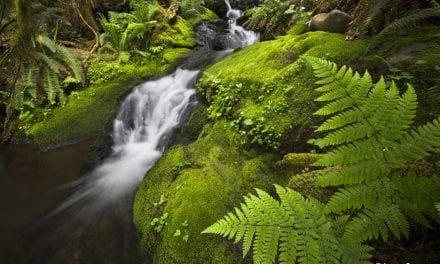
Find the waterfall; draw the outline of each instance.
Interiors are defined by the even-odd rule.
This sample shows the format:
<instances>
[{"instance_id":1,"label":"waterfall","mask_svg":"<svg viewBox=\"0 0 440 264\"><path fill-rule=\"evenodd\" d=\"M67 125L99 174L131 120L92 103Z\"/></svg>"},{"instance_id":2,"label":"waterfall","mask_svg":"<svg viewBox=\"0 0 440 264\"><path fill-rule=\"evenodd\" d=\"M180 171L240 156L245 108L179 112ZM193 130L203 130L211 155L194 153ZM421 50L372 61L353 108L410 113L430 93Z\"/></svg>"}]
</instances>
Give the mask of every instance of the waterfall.
<instances>
[{"instance_id":1,"label":"waterfall","mask_svg":"<svg viewBox=\"0 0 440 264\"><path fill-rule=\"evenodd\" d=\"M230 48L234 49L250 45L258 42L260 37L258 33L251 31L246 30L241 26L237 24L238 19L243 15L243 11L233 8L228 0L224 0L227 6L227 12L226 16L228 20L229 28L228 30L229 32L228 36L230 40L229 44Z\"/></svg>"},{"instance_id":2,"label":"waterfall","mask_svg":"<svg viewBox=\"0 0 440 264\"><path fill-rule=\"evenodd\" d=\"M163 141L167 139L172 131L182 122L182 118L189 106L195 93L195 81L200 69L190 70L179 68L173 73L153 81L148 81L134 88L122 103L113 125L112 139L114 143L111 156L89 174L76 183L77 191L64 202L55 212L59 212L74 205L81 211L89 213L112 203L127 194L133 193L145 174L161 156L164 150ZM229 0L225 0L228 10L227 14L228 24L228 33L226 37L230 40L225 47L230 50L249 45L258 42L259 34L246 30L237 24L238 18L242 15L242 11L231 7ZM218 50L217 55L222 57L229 54Z\"/></svg>"}]
</instances>

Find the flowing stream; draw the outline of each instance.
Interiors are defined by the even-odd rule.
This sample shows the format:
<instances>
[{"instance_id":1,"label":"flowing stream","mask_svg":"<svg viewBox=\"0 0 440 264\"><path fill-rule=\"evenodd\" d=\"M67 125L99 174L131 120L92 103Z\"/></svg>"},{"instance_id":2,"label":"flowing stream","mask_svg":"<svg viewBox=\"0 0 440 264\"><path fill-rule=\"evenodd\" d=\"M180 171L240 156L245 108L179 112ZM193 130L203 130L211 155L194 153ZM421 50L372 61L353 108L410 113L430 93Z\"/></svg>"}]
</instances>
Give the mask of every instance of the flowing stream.
<instances>
[{"instance_id":1,"label":"flowing stream","mask_svg":"<svg viewBox=\"0 0 440 264\"><path fill-rule=\"evenodd\" d=\"M195 103L195 81L201 68L231 53L234 49L252 44L259 40L258 34L246 30L237 24L237 19L242 15L242 11L232 8L228 0L224 0L227 6L227 23L222 33L210 22L203 22L197 29L198 48L193 51L193 55L174 72L157 80L148 81L136 87L132 91L122 102L113 124L112 138L113 142L112 154L90 173L71 183L62 187L72 190L70 195L54 210L34 224L39 227L34 229L21 245L27 256L26 258L17 258L22 252L15 252L7 263L136 263L140 260L137 252L117 252L133 248L136 242L133 228L131 224L131 204L134 192L145 174L161 156L169 142L173 130L184 121ZM212 50L213 40L220 49ZM104 244L97 248L93 245L97 243Z\"/></svg>"}]
</instances>

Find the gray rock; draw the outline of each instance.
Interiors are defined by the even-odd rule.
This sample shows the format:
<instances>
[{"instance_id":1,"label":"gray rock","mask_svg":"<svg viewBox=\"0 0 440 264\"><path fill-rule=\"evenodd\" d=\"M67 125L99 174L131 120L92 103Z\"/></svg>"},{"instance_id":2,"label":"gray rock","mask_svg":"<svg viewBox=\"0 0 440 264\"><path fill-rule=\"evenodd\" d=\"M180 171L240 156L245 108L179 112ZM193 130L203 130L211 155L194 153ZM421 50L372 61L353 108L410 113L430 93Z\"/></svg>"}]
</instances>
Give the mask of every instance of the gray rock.
<instances>
[{"instance_id":1,"label":"gray rock","mask_svg":"<svg viewBox=\"0 0 440 264\"><path fill-rule=\"evenodd\" d=\"M323 13L315 15L312 19L310 23L310 31L323 31L335 33L339 33L344 34L348 26L352 19L349 14L336 9L328 13Z\"/></svg>"}]
</instances>

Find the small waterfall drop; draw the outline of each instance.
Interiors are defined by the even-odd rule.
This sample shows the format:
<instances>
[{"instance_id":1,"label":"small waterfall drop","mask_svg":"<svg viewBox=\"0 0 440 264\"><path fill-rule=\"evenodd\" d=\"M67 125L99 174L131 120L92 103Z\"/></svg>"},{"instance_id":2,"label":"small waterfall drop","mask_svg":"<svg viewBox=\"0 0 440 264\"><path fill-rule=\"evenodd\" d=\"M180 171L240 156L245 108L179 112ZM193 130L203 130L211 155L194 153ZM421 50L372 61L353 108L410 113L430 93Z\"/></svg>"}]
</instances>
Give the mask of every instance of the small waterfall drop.
<instances>
[{"instance_id":1,"label":"small waterfall drop","mask_svg":"<svg viewBox=\"0 0 440 264\"><path fill-rule=\"evenodd\" d=\"M228 36L230 40L230 48L234 49L250 45L255 43L259 41L260 37L258 33L244 29L243 27L237 24L238 19L243 15L243 11L233 8L230 3L229 0L225 0L228 9L226 15L228 19L229 29L228 28L229 34Z\"/></svg>"},{"instance_id":2,"label":"small waterfall drop","mask_svg":"<svg viewBox=\"0 0 440 264\"><path fill-rule=\"evenodd\" d=\"M182 118L189 107L195 92L194 88L199 69L191 70L179 68L173 73L153 81L148 81L136 87L123 101L113 125L112 139L114 144L112 148L113 152L103 163L74 185L78 186L77 191L64 202L55 212L56 213L75 205L80 212L89 213L114 202L135 190L145 174L161 156L164 150L164 141L169 137L171 132L182 122ZM229 0L225 0L227 7L228 31L226 36L229 40L226 48L228 52L222 51L215 52L217 57L224 57L234 49L252 44L259 41L259 35L236 24L243 12L237 9L232 8Z\"/></svg>"}]
</instances>

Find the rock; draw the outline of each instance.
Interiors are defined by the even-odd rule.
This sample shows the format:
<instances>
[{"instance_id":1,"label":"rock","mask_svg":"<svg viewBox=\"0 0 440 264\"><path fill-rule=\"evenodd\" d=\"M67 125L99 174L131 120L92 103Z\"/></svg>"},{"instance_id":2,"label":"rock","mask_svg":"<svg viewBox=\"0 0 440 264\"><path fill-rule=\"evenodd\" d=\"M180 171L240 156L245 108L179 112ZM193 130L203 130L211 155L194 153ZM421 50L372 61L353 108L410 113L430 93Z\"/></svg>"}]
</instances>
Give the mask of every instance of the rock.
<instances>
[{"instance_id":1,"label":"rock","mask_svg":"<svg viewBox=\"0 0 440 264\"><path fill-rule=\"evenodd\" d=\"M350 15L346 13L336 9L328 13L323 13L315 15L312 19L310 25L310 31L323 31L335 33L339 33L344 34L351 19Z\"/></svg>"}]
</instances>

